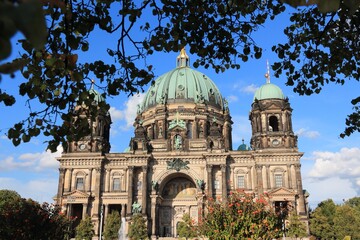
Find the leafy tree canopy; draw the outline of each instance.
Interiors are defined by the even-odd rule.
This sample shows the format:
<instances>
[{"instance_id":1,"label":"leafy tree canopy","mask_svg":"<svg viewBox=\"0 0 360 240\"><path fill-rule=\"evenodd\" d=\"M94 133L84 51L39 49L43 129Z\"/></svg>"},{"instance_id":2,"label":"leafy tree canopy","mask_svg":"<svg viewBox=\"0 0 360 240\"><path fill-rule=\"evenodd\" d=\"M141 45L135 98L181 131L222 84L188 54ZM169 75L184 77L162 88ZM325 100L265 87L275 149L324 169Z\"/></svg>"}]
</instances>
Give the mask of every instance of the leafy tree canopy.
<instances>
[{"instance_id":1,"label":"leafy tree canopy","mask_svg":"<svg viewBox=\"0 0 360 240\"><path fill-rule=\"evenodd\" d=\"M60 207L45 203L41 204L30 199L21 198L20 195L13 191L7 190L0 190L0 233L1 239L13 239L22 240L29 239L48 240L46 239L62 240L69 236L70 232L71 220L70 220L60 212ZM1 201L6 197L8 201Z\"/></svg>"},{"instance_id":2,"label":"leafy tree canopy","mask_svg":"<svg viewBox=\"0 0 360 240\"><path fill-rule=\"evenodd\" d=\"M118 211L112 211L107 217L106 219L104 233L104 239L107 240L117 240L119 236L118 235L119 230L121 226L121 220L120 215Z\"/></svg>"},{"instance_id":3,"label":"leafy tree canopy","mask_svg":"<svg viewBox=\"0 0 360 240\"><path fill-rule=\"evenodd\" d=\"M184 221L179 222L179 224L177 227L177 234L180 236L178 237L182 237L186 239L196 237L198 236L197 226L196 226L194 221L190 216L188 213L184 214L184 215L182 219Z\"/></svg>"},{"instance_id":4,"label":"leafy tree canopy","mask_svg":"<svg viewBox=\"0 0 360 240\"><path fill-rule=\"evenodd\" d=\"M25 39L19 41L23 50L20 57L0 66L0 74L10 74L19 69L24 80L19 89L20 95L27 98L30 111L28 118L16 124L6 132L14 145L29 141L33 137L42 134L49 137L48 148L54 151L61 142L66 150L66 140L78 139L90 132L87 120L70 125L75 104L84 103L90 108L87 114L94 116L99 107L107 110L109 106L102 102L100 106L92 106L94 96L88 92L87 85L91 78L96 78L104 96L115 96L122 92L130 94L142 90L142 86L154 80L153 66L146 61L154 52L178 52L185 44L190 52L199 58L193 63L194 67L202 66L220 72L230 68L239 69L241 61L245 62L250 58L261 58L262 50L253 37L253 33L267 21L273 19L284 11L285 7L281 2L252 0L248 1L231 1L209 0L204 5L202 0L186 1L155 0L135 1L125 1L103 0L99 1L55 0L44 1L42 8L46 21L47 38L43 48L37 47L41 41L35 42L30 35ZM284 31L290 41L273 47L280 60L272 66L277 76L284 73L287 77L287 84L293 86L295 91L301 94L319 93L324 85L332 82L342 84L349 79L358 80L360 72L359 63L359 23L360 12L352 10L357 7L345 0L339 2L337 11L329 12L321 7L325 1L300 1L290 0L285 2L295 5L307 5L314 2L319 5L296 9L290 18L291 23ZM82 53L93 51L90 39L96 35L117 37L117 44L106 49L107 58L93 61L82 58ZM26 19L32 18L32 13L14 10L11 16L0 14L0 26L8 26L6 36L0 35L0 39L9 45L8 39L17 30L23 31L13 17L20 13ZM342 137L360 130L360 96L352 101L355 111L346 118L346 128ZM7 106L12 106L17 98L0 88L0 102ZM27 20L26 29L36 29L42 25ZM1 3L6 4L7 8L20 8L14 2L6 0ZM43 109L30 108L35 103L41 103ZM5 51L0 59L8 56Z\"/></svg>"},{"instance_id":5,"label":"leafy tree canopy","mask_svg":"<svg viewBox=\"0 0 360 240\"><path fill-rule=\"evenodd\" d=\"M310 215L310 232L318 239L343 239L349 235L352 239L359 239L360 237L358 229L360 228L360 213L358 210L358 196L347 201L342 205L336 205L331 199L321 202L317 207Z\"/></svg>"},{"instance_id":6,"label":"leafy tree canopy","mask_svg":"<svg viewBox=\"0 0 360 240\"><path fill-rule=\"evenodd\" d=\"M93 224L90 216L87 216L81 220L79 224L76 228L76 235L75 239L78 240L91 240L94 235Z\"/></svg>"},{"instance_id":7,"label":"leafy tree canopy","mask_svg":"<svg viewBox=\"0 0 360 240\"><path fill-rule=\"evenodd\" d=\"M217 240L230 239L272 239L278 237L281 230L281 224L274 210L269 205L266 199L262 197L254 199L254 195L245 193L241 191L235 191L237 192L232 192L226 202L221 202L213 200L210 200L207 206L208 213L202 221L200 228L203 234L211 239Z\"/></svg>"},{"instance_id":8,"label":"leafy tree canopy","mask_svg":"<svg viewBox=\"0 0 360 240\"><path fill-rule=\"evenodd\" d=\"M352 239L360 239L360 231L359 233L360 225L360 212L354 210L351 206L347 205L342 205L344 206L337 206L336 213L334 217L334 226L336 234L336 239L342 239L346 237L347 236L351 236Z\"/></svg>"},{"instance_id":9,"label":"leafy tree canopy","mask_svg":"<svg viewBox=\"0 0 360 240\"><path fill-rule=\"evenodd\" d=\"M288 219L288 225L286 226L287 230L287 236L297 239L298 238L302 238L308 236L307 229L306 225L302 222L301 223L300 218L297 214L296 211L292 211Z\"/></svg>"},{"instance_id":10,"label":"leafy tree canopy","mask_svg":"<svg viewBox=\"0 0 360 240\"><path fill-rule=\"evenodd\" d=\"M18 200L22 198L21 197L16 191L3 189L1 190L0 191L0 208L2 208L4 204L6 204L8 202L13 202Z\"/></svg>"},{"instance_id":11,"label":"leafy tree canopy","mask_svg":"<svg viewBox=\"0 0 360 240\"><path fill-rule=\"evenodd\" d=\"M129 227L129 231L128 236L130 240L143 240L148 239L147 228L146 221L141 214L137 213L132 216L132 219Z\"/></svg>"}]
</instances>

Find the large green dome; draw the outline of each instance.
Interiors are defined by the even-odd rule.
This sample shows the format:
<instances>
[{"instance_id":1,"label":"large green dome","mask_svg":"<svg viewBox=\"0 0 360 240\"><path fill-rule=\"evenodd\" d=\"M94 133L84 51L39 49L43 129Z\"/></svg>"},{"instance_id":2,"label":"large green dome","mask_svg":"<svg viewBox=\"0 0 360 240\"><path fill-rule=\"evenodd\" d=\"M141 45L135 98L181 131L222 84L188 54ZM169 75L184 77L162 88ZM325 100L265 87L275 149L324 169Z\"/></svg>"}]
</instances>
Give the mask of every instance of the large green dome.
<instances>
[{"instance_id":1,"label":"large green dome","mask_svg":"<svg viewBox=\"0 0 360 240\"><path fill-rule=\"evenodd\" d=\"M159 77L149 89L146 94L143 102L141 110L145 110L158 104L171 103L180 103L187 102L204 103L222 108L223 108L223 100L219 90L211 79L202 73L189 67L189 58L186 54L184 48L177 58L177 67Z\"/></svg>"},{"instance_id":2,"label":"large green dome","mask_svg":"<svg viewBox=\"0 0 360 240\"><path fill-rule=\"evenodd\" d=\"M280 88L274 84L267 82L267 83L261 86L255 93L254 100L257 99L257 100L272 99L285 99L285 96Z\"/></svg>"}]
</instances>

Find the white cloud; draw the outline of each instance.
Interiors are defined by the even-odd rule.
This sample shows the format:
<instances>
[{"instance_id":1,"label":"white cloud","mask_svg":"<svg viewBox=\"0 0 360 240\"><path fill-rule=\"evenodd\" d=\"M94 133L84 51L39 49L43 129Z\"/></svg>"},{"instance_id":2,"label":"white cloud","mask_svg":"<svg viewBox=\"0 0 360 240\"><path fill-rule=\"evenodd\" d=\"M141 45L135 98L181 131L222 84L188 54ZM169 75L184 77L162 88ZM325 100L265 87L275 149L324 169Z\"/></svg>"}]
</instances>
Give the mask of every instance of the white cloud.
<instances>
[{"instance_id":1,"label":"white cloud","mask_svg":"<svg viewBox=\"0 0 360 240\"><path fill-rule=\"evenodd\" d=\"M352 183L352 188L360 195L360 148L343 148L338 152L320 152L320 151L312 153L312 157L315 161L314 165L307 175L311 178L323 180L332 178L337 177L341 179L347 180Z\"/></svg>"},{"instance_id":2,"label":"white cloud","mask_svg":"<svg viewBox=\"0 0 360 240\"><path fill-rule=\"evenodd\" d=\"M27 171L40 171L52 169L57 169L59 166L59 164L55 157L60 157L62 151L62 147L58 145L57 152L52 153L48 150L40 153L29 153L21 154L16 160L13 156L9 156L2 160L0 160L0 170L4 171L8 171L16 169L19 169Z\"/></svg>"},{"instance_id":3,"label":"white cloud","mask_svg":"<svg viewBox=\"0 0 360 240\"><path fill-rule=\"evenodd\" d=\"M143 100L145 96L145 93L140 93L129 97L128 101L125 102L125 108L123 111L125 116L126 124L127 128L131 127L133 124L137 114L137 105L142 103Z\"/></svg>"},{"instance_id":4,"label":"white cloud","mask_svg":"<svg viewBox=\"0 0 360 240\"><path fill-rule=\"evenodd\" d=\"M333 199L337 203L342 203L344 199L348 199L356 196L357 194L353 187L352 183L347 179L342 179L338 177L331 177L323 180L311 178L304 177L303 182L304 187L310 194L309 202L313 210L316 207L318 203L327 199Z\"/></svg>"},{"instance_id":5,"label":"white cloud","mask_svg":"<svg viewBox=\"0 0 360 240\"><path fill-rule=\"evenodd\" d=\"M299 136L308 138L312 139L316 138L320 136L320 133L318 131L314 131L308 130L305 128L300 128L299 130L295 131L295 134Z\"/></svg>"},{"instance_id":6,"label":"white cloud","mask_svg":"<svg viewBox=\"0 0 360 240\"><path fill-rule=\"evenodd\" d=\"M114 107L110 107L109 111L111 116L112 121L115 121L124 119L124 115L123 111L119 110Z\"/></svg>"},{"instance_id":7,"label":"white cloud","mask_svg":"<svg viewBox=\"0 0 360 240\"><path fill-rule=\"evenodd\" d=\"M0 177L0 189L4 189L13 190L17 192L24 198L31 198L39 202L53 202L52 197L56 194L57 184L58 186L57 176L53 178L49 177L36 179L29 181L22 181L17 178L10 178Z\"/></svg>"},{"instance_id":8,"label":"white cloud","mask_svg":"<svg viewBox=\"0 0 360 240\"><path fill-rule=\"evenodd\" d=\"M113 122L121 121L125 121L125 125L120 126L119 128L126 131L127 130L131 127L132 127L137 114L137 109L138 109L137 105L141 104L145 96L145 94L144 93L140 93L129 97L127 101L123 104L124 108L119 110L113 107L110 108L110 114ZM116 129L112 128L112 133L113 135L117 134L117 133Z\"/></svg>"},{"instance_id":9,"label":"white cloud","mask_svg":"<svg viewBox=\"0 0 360 240\"><path fill-rule=\"evenodd\" d=\"M255 84L251 84L251 85L246 86L241 89L242 92L254 94L258 88Z\"/></svg>"},{"instance_id":10,"label":"white cloud","mask_svg":"<svg viewBox=\"0 0 360 240\"><path fill-rule=\"evenodd\" d=\"M238 101L238 97L234 95L231 95L227 97L227 99L229 103L236 102Z\"/></svg>"}]
</instances>

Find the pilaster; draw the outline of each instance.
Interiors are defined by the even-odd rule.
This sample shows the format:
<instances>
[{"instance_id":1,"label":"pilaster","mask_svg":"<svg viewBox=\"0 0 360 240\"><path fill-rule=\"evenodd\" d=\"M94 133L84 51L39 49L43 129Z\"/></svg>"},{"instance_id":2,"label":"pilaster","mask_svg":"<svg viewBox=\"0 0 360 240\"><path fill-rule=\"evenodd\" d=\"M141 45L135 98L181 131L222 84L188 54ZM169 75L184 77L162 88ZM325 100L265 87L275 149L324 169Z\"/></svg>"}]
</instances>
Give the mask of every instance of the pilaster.
<instances>
[{"instance_id":1,"label":"pilaster","mask_svg":"<svg viewBox=\"0 0 360 240\"><path fill-rule=\"evenodd\" d=\"M127 215L131 215L132 211L133 197L133 176L134 166L129 166L128 169L128 194Z\"/></svg>"}]
</instances>

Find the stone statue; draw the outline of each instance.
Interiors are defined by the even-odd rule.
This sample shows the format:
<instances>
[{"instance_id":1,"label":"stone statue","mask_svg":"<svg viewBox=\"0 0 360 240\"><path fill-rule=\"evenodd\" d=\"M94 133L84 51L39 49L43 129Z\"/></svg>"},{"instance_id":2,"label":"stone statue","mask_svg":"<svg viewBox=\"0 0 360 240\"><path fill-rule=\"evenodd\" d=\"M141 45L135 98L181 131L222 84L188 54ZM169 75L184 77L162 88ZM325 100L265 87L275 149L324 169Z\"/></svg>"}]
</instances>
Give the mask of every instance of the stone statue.
<instances>
[{"instance_id":1,"label":"stone statue","mask_svg":"<svg viewBox=\"0 0 360 240\"><path fill-rule=\"evenodd\" d=\"M132 213L141 213L141 207L142 209L141 205L141 203L140 205L137 201L133 203L132 206Z\"/></svg>"},{"instance_id":2,"label":"stone statue","mask_svg":"<svg viewBox=\"0 0 360 240\"><path fill-rule=\"evenodd\" d=\"M163 132L162 128L160 125L158 138L162 138L163 134L162 136Z\"/></svg>"},{"instance_id":3,"label":"stone statue","mask_svg":"<svg viewBox=\"0 0 360 240\"><path fill-rule=\"evenodd\" d=\"M196 182L198 187L202 190L206 189L205 188L205 184L204 180L197 179Z\"/></svg>"},{"instance_id":4,"label":"stone statue","mask_svg":"<svg viewBox=\"0 0 360 240\"><path fill-rule=\"evenodd\" d=\"M158 190L159 184L158 182L153 180L151 184L152 184L153 189L156 191Z\"/></svg>"},{"instance_id":5,"label":"stone statue","mask_svg":"<svg viewBox=\"0 0 360 240\"><path fill-rule=\"evenodd\" d=\"M182 147L182 139L180 135L176 135L175 137L174 148L178 150L180 150Z\"/></svg>"}]
</instances>

